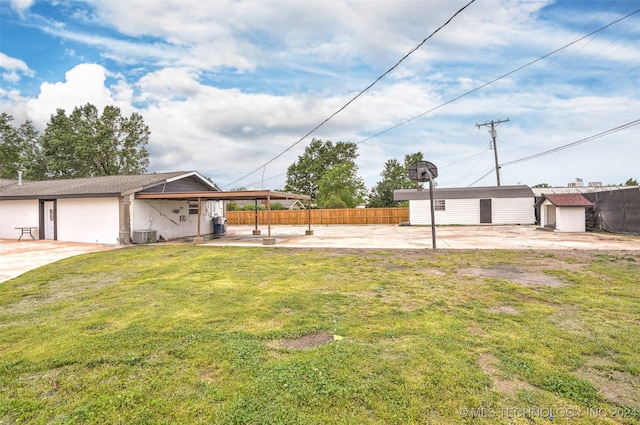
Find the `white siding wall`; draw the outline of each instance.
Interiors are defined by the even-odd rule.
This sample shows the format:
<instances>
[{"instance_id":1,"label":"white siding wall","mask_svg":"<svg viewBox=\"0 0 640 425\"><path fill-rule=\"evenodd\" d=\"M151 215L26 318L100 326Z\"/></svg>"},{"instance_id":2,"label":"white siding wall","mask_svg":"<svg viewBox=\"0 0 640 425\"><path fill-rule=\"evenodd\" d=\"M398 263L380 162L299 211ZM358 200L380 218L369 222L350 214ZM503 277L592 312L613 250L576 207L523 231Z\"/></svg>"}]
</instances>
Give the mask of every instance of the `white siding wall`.
<instances>
[{"instance_id":1,"label":"white siding wall","mask_svg":"<svg viewBox=\"0 0 640 425\"><path fill-rule=\"evenodd\" d=\"M496 198L492 199L492 224L535 224L535 206L534 197L529 198Z\"/></svg>"},{"instance_id":2,"label":"white siding wall","mask_svg":"<svg viewBox=\"0 0 640 425\"><path fill-rule=\"evenodd\" d=\"M189 202L185 200L145 200L137 199L133 201L132 222L132 230L156 230L158 238L161 236L168 240L184 237L192 237L197 235L197 214L189 214ZM203 201L201 207L201 227L200 231L201 235L207 235L213 232L212 218L218 203L208 202ZM179 221L182 215L186 221Z\"/></svg>"},{"instance_id":3,"label":"white siding wall","mask_svg":"<svg viewBox=\"0 0 640 425\"><path fill-rule=\"evenodd\" d=\"M585 232L586 228L585 207L562 207L560 208L556 208L556 231L561 232Z\"/></svg>"},{"instance_id":4,"label":"white siding wall","mask_svg":"<svg viewBox=\"0 0 640 425\"><path fill-rule=\"evenodd\" d=\"M10 200L8 201L0 201L0 238L9 239L18 239L21 233L20 230L16 230L15 227L39 227L39 205L38 200ZM32 235L38 240L38 229L32 229ZM24 237L28 238L28 235Z\"/></svg>"},{"instance_id":5,"label":"white siding wall","mask_svg":"<svg viewBox=\"0 0 640 425\"><path fill-rule=\"evenodd\" d=\"M445 211L435 211L435 221L436 225L442 225L457 224L468 225L479 224L480 218L479 199L447 199L445 202ZM411 200L409 209L410 221L411 225L431 225L430 200Z\"/></svg>"},{"instance_id":6,"label":"white siding wall","mask_svg":"<svg viewBox=\"0 0 640 425\"><path fill-rule=\"evenodd\" d=\"M535 223L534 198L492 198L492 224L531 224ZM435 211L435 221L437 225L449 225L453 224L464 225L480 225L480 199L446 199L445 211ZM411 200L409 205L410 223L414 225L431 225L430 200Z\"/></svg>"},{"instance_id":7,"label":"white siding wall","mask_svg":"<svg viewBox=\"0 0 640 425\"><path fill-rule=\"evenodd\" d=\"M57 239L61 241L112 244L117 244L119 235L119 203L118 198L82 198L80 199L58 199L56 212L57 224Z\"/></svg>"}]
</instances>

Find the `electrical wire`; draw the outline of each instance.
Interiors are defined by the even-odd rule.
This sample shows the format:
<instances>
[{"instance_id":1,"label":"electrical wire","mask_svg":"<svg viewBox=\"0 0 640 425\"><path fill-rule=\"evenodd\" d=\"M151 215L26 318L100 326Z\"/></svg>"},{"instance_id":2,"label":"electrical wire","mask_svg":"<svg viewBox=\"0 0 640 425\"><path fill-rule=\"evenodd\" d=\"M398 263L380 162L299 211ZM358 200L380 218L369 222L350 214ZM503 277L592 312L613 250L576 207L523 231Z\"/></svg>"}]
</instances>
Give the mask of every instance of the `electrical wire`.
<instances>
[{"instance_id":1,"label":"electrical wire","mask_svg":"<svg viewBox=\"0 0 640 425\"><path fill-rule=\"evenodd\" d=\"M640 9L636 9L628 14L621 17L550 52L519 67L487 82L426 111L370 136L357 142L356 145L359 145L411 122L417 119L444 107L462 98L472 94L492 84L516 73L557 53L581 41L599 33L612 26L629 18L634 15L639 13ZM303 137L280 154L256 169L231 183L223 186L224 187L229 186L245 178L266 166L292 148L303 140L343 109L357 97L361 95L364 91L360 93L344 106ZM401 61L405 59L408 55L412 53L434 34L441 29L443 25L403 58ZM388 73L400 63L397 64L379 78L365 90L367 90L381 78ZM451 21L455 16L471 4L471 2L457 12L447 23ZM491 173L492 170L470 185L474 184Z\"/></svg>"},{"instance_id":2,"label":"electrical wire","mask_svg":"<svg viewBox=\"0 0 640 425\"><path fill-rule=\"evenodd\" d=\"M455 13L443 24L435 30L428 36L420 42L417 46L412 49L394 65L378 77L374 81L352 98L345 104L294 143L288 147L283 151L256 169L223 187L229 186L249 176L265 167L283 155L301 142L316 131L334 117L345 109L358 98L370 89L383 78L394 70L407 58L421 47L436 34L445 27L456 17L472 4L476 0L470 0L466 5L461 8Z\"/></svg>"},{"instance_id":3,"label":"electrical wire","mask_svg":"<svg viewBox=\"0 0 640 425\"><path fill-rule=\"evenodd\" d=\"M364 139L356 143L358 145L386 133L410 122L416 119L435 111L473 93L522 70L565 49L614 25L640 12L640 8L615 20L608 24L565 45L546 54L523 65L496 78L447 101L424 112L399 123Z\"/></svg>"},{"instance_id":4,"label":"electrical wire","mask_svg":"<svg viewBox=\"0 0 640 425\"><path fill-rule=\"evenodd\" d=\"M512 165L534 159L582 144L589 142L632 127L640 124L640 119L636 119L636 120L623 124L600 133L563 145L559 146L555 148L532 155L506 162L499 165L499 168L503 168L507 166ZM496 170L493 168L486 173L467 187L472 186L486 177Z\"/></svg>"},{"instance_id":5,"label":"electrical wire","mask_svg":"<svg viewBox=\"0 0 640 425\"><path fill-rule=\"evenodd\" d=\"M529 156L500 164L500 168L537 158L575 146L592 141L597 139L632 127L640 124L640 119L638 119L619 126L574 142L564 145L542 152Z\"/></svg>"}]
</instances>

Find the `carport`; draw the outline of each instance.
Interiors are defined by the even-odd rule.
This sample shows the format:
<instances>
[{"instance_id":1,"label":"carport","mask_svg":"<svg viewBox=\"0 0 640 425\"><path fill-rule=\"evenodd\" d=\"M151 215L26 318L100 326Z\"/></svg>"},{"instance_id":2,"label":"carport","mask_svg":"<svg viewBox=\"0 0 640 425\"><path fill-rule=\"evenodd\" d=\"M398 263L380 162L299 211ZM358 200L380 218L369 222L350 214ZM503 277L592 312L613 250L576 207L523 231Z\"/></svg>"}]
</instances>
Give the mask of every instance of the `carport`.
<instances>
[{"instance_id":1,"label":"carport","mask_svg":"<svg viewBox=\"0 0 640 425\"><path fill-rule=\"evenodd\" d=\"M253 200L257 203L259 201L266 201L267 213L267 237L263 239L263 244L268 245L275 244L275 238L271 238L271 200L286 200L295 199L303 201L308 201L308 225L307 236L312 234L310 222L310 196L283 192L279 192L267 190L251 190L247 191L192 192L170 193L135 193L135 199L172 199L198 201L198 221L197 234L194 243L203 243L203 238L201 234L201 215L202 201L224 201ZM256 211L256 230L253 232L257 232L257 208Z\"/></svg>"}]
</instances>

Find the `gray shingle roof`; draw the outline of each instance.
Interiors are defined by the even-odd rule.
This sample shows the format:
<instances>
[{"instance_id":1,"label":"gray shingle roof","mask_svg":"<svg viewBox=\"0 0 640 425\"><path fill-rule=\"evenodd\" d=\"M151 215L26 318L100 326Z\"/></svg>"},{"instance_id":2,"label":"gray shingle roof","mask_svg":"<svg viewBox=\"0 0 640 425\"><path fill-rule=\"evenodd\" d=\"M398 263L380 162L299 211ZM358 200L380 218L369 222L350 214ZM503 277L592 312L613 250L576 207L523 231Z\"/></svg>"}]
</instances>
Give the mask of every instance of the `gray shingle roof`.
<instances>
[{"instance_id":1,"label":"gray shingle roof","mask_svg":"<svg viewBox=\"0 0 640 425\"><path fill-rule=\"evenodd\" d=\"M521 198L534 197L533 191L527 185L514 185L510 186L471 187L457 188L434 188L434 199L480 199L503 198ZM430 199L430 190L427 188L422 190L410 189L399 189L394 191L394 201L415 200L426 200Z\"/></svg>"},{"instance_id":2,"label":"gray shingle roof","mask_svg":"<svg viewBox=\"0 0 640 425\"><path fill-rule=\"evenodd\" d=\"M11 184L3 185L5 180L0 181L0 199L28 199L54 197L92 197L121 196L139 191L165 182L169 179L193 174L195 172L170 172L166 173L159 173L139 175L120 175L73 179L38 181L27 181L23 180L20 186L17 180L9 180Z\"/></svg>"}]
</instances>

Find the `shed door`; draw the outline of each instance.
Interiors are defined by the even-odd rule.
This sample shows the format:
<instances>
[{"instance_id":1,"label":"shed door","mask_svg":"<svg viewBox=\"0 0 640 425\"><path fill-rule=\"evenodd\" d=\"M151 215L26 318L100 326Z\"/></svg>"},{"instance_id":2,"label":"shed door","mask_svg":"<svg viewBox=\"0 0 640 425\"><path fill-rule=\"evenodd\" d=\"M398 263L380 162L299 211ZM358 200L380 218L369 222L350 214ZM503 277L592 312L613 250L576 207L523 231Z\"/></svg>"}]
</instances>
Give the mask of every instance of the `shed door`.
<instances>
[{"instance_id":1,"label":"shed door","mask_svg":"<svg viewBox=\"0 0 640 425\"><path fill-rule=\"evenodd\" d=\"M491 199L480 199L480 223L487 224L492 223L492 204Z\"/></svg>"}]
</instances>

